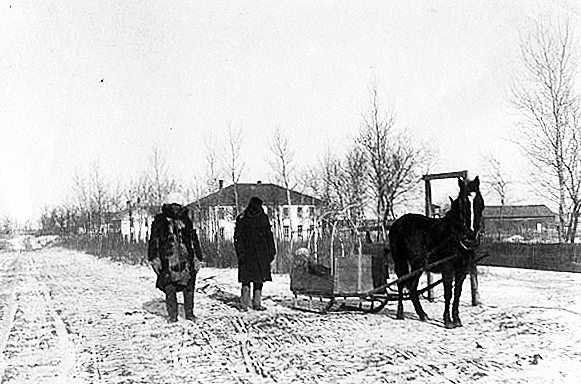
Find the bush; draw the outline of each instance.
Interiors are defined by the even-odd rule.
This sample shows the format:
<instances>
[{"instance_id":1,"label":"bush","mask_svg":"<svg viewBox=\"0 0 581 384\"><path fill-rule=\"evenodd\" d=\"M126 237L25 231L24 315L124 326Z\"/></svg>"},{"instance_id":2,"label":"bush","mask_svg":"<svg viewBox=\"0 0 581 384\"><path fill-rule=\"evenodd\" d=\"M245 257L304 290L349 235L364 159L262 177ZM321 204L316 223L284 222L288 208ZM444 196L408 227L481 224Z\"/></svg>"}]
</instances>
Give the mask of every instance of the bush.
<instances>
[{"instance_id":1,"label":"bush","mask_svg":"<svg viewBox=\"0 0 581 384\"><path fill-rule=\"evenodd\" d=\"M95 236L83 235L71 236L63 239L62 245L67 248L77 250L100 257L104 257L129 264L147 264L147 250L148 246L147 242L130 242L126 240L120 235L99 235ZM203 253L204 259L208 267L227 268L237 267L237 259L235 253L233 242L229 241L212 242L203 239L200 240Z\"/></svg>"},{"instance_id":2,"label":"bush","mask_svg":"<svg viewBox=\"0 0 581 384\"><path fill-rule=\"evenodd\" d=\"M129 264L146 264L147 260L147 242L130 242L126 240L120 235L100 235L94 236L80 235L78 236L71 236L63 238L62 245L67 248L79 250L99 257L104 257Z\"/></svg>"}]
</instances>

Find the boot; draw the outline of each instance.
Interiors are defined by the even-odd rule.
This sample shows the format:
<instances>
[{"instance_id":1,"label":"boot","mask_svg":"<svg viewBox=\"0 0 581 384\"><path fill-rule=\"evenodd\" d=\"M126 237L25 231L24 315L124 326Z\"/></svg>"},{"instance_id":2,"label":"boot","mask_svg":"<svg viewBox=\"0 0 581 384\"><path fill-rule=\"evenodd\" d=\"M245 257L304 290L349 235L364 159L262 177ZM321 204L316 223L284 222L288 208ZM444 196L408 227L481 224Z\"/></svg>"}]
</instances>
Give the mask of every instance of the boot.
<instances>
[{"instance_id":1,"label":"boot","mask_svg":"<svg viewBox=\"0 0 581 384\"><path fill-rule=\"evenodd\" d=\"M186 320L195 321L194 308L194 291L189 289L185 289L183 292L184 300L184 304L185 318Z\"/></svg>"},{"instance_id":2,"label":"boot","mask_svg":"<svg viewBox=\"0 0 581 384\"><path fill-rule=\"evenodd\" d=\"M252 306L254 310L263 311L267 309L261 305L261 289L256 289L255 287L253 294Z\"/></svg>"},{"instance_id":3,"label":"boot","mask_svg":"<svg viewBox=\"0 0 581 384\"><path fill-rule=\"evenodd\" d=\"M250 286L242 285L240 303L240 311L244 312L248 311L248 308L250 304Z\"/></svg>"},{"instance_id":4,"label":"boot","mask_svg":"<svg viewBox=\"0 0 581 384\"><path fill-rule=\"evenodd\" d=\"M175 287L169 286L165 288L166 296L166 306L168 314L168 323L174 323L178 321L178 305Z\"/></svg>"}]
</instances>

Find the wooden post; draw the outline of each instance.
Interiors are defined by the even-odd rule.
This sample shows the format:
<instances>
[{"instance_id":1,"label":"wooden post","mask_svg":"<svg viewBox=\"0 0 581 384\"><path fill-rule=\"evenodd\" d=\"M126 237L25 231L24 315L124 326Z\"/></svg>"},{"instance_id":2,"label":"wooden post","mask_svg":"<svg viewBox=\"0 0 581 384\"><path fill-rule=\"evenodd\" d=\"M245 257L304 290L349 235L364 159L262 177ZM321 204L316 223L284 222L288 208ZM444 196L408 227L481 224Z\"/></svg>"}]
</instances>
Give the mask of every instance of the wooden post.
<instances>
[{"instance_id":1,"label":"wooden post","mask_svg":"<svg viewBox=\"0 0 581 384\"><path fill-rule=\"evenodd\" d=\"M424 179L425 183L425 213L427 217L432 217L432 199L430 179ZM434 300L433 289L428 289L427 293L427 297L428 301L432 302ZM433 278L432 273L426 271L427 279L427 285L430 286L433 282Z\"/></svg>"}]
</instances>

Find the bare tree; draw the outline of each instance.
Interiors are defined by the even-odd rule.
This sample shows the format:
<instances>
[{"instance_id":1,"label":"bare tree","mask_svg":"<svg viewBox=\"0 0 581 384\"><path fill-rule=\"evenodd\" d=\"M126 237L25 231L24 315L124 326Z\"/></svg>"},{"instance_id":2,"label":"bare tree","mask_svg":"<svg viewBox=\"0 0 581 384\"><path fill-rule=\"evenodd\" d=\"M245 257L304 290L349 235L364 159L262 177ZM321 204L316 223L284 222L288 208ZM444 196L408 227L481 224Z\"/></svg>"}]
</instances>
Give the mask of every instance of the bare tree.
<instances>
[{"instance_id":1,"label":"bare tree","mask_svg":"<svg viewBox=\"0 0 581 384\"><path fill-rule=\"evenodd\" d=\"M294 177L294 173L296 166L294 160L294 152L290 146L288 139L281 130L280 127L277 127L270 142L270 150L274 157L274 159L269 162L275 174L275 181L282 184L286 190L287 204L290 207L292 203L290 190L295 186ZM293 240L293 236L292 215L289 215L289 224L291 243Z\"/></svg>"},{"instance_id":2,"label":"bare tree","mask_svg":"<svg viewBox=\"0 0 581 384\"><path fill-rule=\"evenodd\" d=\"M503 208L506 203L510 185L508 178L497 156L493 153L490 153L483 159L485 172L484 183L487 184L498 197L501 205ZM501 209L501 217L502 215L502 208Z\"/></svg>"},{"instance_id":3,"label":"bare tree","mask_svg":"<svg viewBox=\"0 0 581 384\"><path fill-rule=\"evenodd\" d=\"M288 137L281 131L280 127L277 127L270 142L270 148L271 152L274 156L273 160L269 161L271 167L274 172L276 182L280 183L288 190L294 187L293 173L296 169L296 165L294 159L295 154L289 143Z\"/></svg>"},{"instance_id":4,"label":"bare tree","mask_svg":"<svg viewBox=\"0 0 581 384\"><path fill-rule=\"evenodd\" d=\"M81 171L77 169L74 173L72 181L73 181L72 191L78 208L80 212L81 217L84 217L81 220L84 231L89 232L92 230L93 225L90 192L90 186L88 180Z\"/></svg>"},{"instance_id":5,"label":"bare tree","mask_svg":"<svg viewBox=\"0 0 581 384\"><path fill-rule=\"evenodd\" d=\"M347 205L353 207L349 210L352 221L357 224L361 223L364 219L365 206L367 205L367 199L366 192L368 182L365 171L368 166L365 154L361 148L356 146L347 154L343 165L344 175L344 186L346 190L347 199Z\"/></svg>"},{"instance_id":6,"label":"bare tree","mask_svg":"<svg viewBox=\"0 0 581 384\"><path fill-rule=\"evenodd\" d=\"M147 174L144 171L142 174L131 180L125 190L126 208L128 209L130 222L129 227L129 240L132 241L144 238L142 232L142 228L146 227L147 215L144 211L151 205L151 197L153 194L153 186ZM148 229L146 229L147 233L148 235Z\"/></svg>"},{"instance_id":7,"label":"bare tree","mask_svg":"<svg viewBox=\"0 0 581 384\"><path fill-rule=\"evenodd\" d=\"M377 89L371 89L371 104L368 110L363 116L363 123L356 141L365 156L368 172L367 176L371 190L371 196L374 200L378 222L384 221L389 217L395 217L394 207L399 203L404 202L407 196L420 180L421 169L426 166L430 156L429 152L424 148L414 143L413 139L407 132L395 130L396 121L395 112L391 109L383 110L379 102Z\"/></svg>"},{"instance_id":8,"label":"bare tree","mask_svg":"<svg viewBox=\"0 0 581 384\"><path fill-rule=\"evenodd\" d=\"M341 159L333 152L329 145L319 162L319 172L320 188L320 196L323 201L325 209L330 210L339 210L347 205L347 197L343 188L345 179L344 172Z\"/></svg>"},{"instance_id":9,"label":"bare tree","mask_svg":"<svg viewBox=\"0 0 581 384\"><path fill-rule=\"evenodd\" d=\"M317 166L302 171L299 183L308 193L319 197L323 203L323 208L326 212L337 211L346 211L353 223L358 224L363 221L365 208L368 202L367 197L367 165L365 155L359 147L355 146L342 159L334 153L330 144L321 158L319 158Z\"/></svg>"},{"instance_id":10,"label":"bare tree","mask_svg":"<svg viewBox=\"0 0 581 384\"><path fill-rule=\"evenodd\" d=\"M386 171L388 167L387 164L390 159L391 146L390 139L393 133L396 119L394 111L390 110L383 112L379 104L377 89L373 88L371 91L371 104L369 110L363 116L363 122L357 142L361 147L366 155L369 166L368 175L370 185L373 189L371 194L374 198L376 206L375 206L378 222L384 213L392 210L388 205L386 188L388 175Z\"/></svg>"},{"instance_id":11,"label":"bare tree","mask_svg":"<svg viewBox=\"0 0 581 384\"><path fill-rule=\"evenodd\" d=\"M572 123L573 128L566 153L570 154L570 158L564 163L566 179L565 187L569 201L569 219L567 227L566 237L570 242L574 242L575 240L581 209L581 120L580 105L574 106L577 111L573 114Z\"/></svg>"},{"instance_id":12,"label":"bare tree","mask_svg":"<svg viewBox=\"0 0 581 384\"><path fill-rule=\"evenodd\" d=\"M89 177L90 194L91 204L91 211L95 220L95 230L100 231L104 221L104 215L107 211L110 205L111 200L111 196L108 183L104 178L99 161L94 161L91 166L91 171Z\"/></svg>"},{"instance_id":13,"label":"bare tree","mask_svg":"<svg viewBox=\"0 0 581 384\"><path fill-rule=\"evenodd\" d=\"M240 129L234 129L231 124L228 124L227 137L227 148L225 162L227 165L227 169L234 189L235 205L234 217L236 217L240 210L239 205L238 190L237 186L244 171L245 164L241 159L242 134Z\"/></svg>"},{"instance_id":14,"label":"bare tree","mask_svg":"<svg viewBox=\"0 0 581 384\"><path fill-rule=\"evenodd\" d=\"M149 161L150 170L148 171L148 175L151 186L151 192L150 203L157 206L161 205L168 194L175 190L177 184L176 180L170 172L169 168L167 165L165 158L157 146L154 146Z\"/></svg>"},{"instance_id":15,"label":"bare tree","mask_svg":"<svg viewBox=\"0 0 581 384\"><path fill-rule=\"evenodd\" d=\"M211 193L215 191L219 181L221 172L219 166L219 159L216 148L217 144L215 137L211 134L204 138L205 148L205 153L206 167L205 172L206 192Z\"/></svg>"},{"instance_id":16,"label":"bare tree","mask_svg":"<svg viewBox=\"0 0 581 384\"><path fill-rule=\"evenodd\" d=\"M559 226L558 231L559 241L573 240L570 236L573 232L565 233L567 214L571 218L577 217L580 208L571 199L578 201L579 181L572 176L579 167L578 163L576 136L579 129L579 96L576 92L574 81L577 71L574 48L575 43L569 22L555 27L549 23L540 22L535 24L533 31L520 42L520 54L522 69L515 74L513 83L511 100L521 115L521 119L517 126L517 135L516 140L533 167L532 178L533 183L539 186L544 195L548 194L558 206ZM573 227L571 222L568 227Z\"/></svg>"},{"instance_id":17,"label":"bare tree","mask_svg":"<svg viewBox=\"0 0 581 384\"><path fill-rule=\"evenodd\" d=\"M91 164L88 173L85 174L79 170L74 171L72 191L77 208L74 207L75 204L64 206L53 212L67 212L67 215L72 212L78 212L80 219L78 220L88 233L94 233L100 231L104 223L105 213L120 208L122 192L118 184L113 189L111 183L107 181L104 175L99 160L94 160Z\"/></svg>"},{"instance_id":18,"label":"bare tree","mask_svg":"<svg viewBox=\"0 0 581 384\"><path fill-rule=\"evenodd\" d=\"M322 182L321 174L319 165L307 165L301 168L297 173L297 179L296 190L307 195L316 196L320 198L324 195L323 194L324 186Z\"/></svg>"},{"instance_id":19,"label":"bare tree","mask_svg":"<svg viewBox=\"0 0 581 384\"><path fill-rule=\"evenodd\" d=\"M508 177L503 168L500 161L494 153L491 152L482 159L483 166L485 174L484 175L483 182L488 185L492 192L497 195L500 202L500 226L497 230L497 234L500 239L501 229L503 226L504 207L506 203L510 185L511 184L508 180Z\"/></svg>"}]
</instances>

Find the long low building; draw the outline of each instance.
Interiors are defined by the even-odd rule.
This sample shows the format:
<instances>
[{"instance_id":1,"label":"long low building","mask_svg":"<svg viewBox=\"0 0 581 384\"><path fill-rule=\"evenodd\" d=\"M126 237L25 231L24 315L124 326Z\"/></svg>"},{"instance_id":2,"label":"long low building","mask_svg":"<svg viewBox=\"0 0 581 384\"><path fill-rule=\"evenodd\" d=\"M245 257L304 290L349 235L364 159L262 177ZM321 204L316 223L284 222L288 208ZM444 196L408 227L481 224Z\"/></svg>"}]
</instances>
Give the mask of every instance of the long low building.
<instances>
[{"instance_id":1,"label":"long low building","mask_svg":"<svg viewBox=\"0 0 581 384\"><path fill-rule=\"evenodd\" d=\"M557 215L553 212L545 205L517 205L489 206L487 205L483 213L485 231L488 236L505 237L516 235L527 237L542 237L554 235L558 224Z\"/></svg>"},{"instance_id":2,"label":"long low building","mask_svg":"<svg viewBox=\"0 0 581 384\"><path fill-rule=\"evenodd\" d=\"M269 183L258 182L233 184L226 187L221 186L217 191L199 199L188 205L194 224L202 236L213 239L223 239L228 240L233 238L236 215L242 211L251 197L256 196L263 200L263 204L271 221L274 234L279 238L303 238L309 236L314 229L322 201L314 197L292 190L287 191L284 187Z\"/></svg>"}]
</instances>

